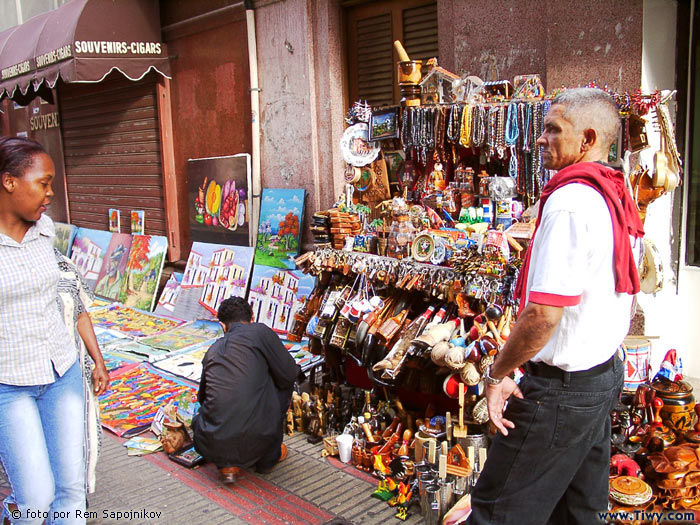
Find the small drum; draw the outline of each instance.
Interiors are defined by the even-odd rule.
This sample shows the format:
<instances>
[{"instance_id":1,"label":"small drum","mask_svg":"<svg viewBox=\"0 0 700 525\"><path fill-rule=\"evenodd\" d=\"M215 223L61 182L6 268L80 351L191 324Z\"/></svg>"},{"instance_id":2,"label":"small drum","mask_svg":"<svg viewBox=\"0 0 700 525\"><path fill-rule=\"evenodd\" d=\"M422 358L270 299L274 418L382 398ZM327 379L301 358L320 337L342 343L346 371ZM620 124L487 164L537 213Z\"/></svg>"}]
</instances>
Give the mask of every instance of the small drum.
<instances>
[{"instance_id":1,"label":"small drum","mask_svg":"<svg viewBox=\"0 0 700 525\"><path fill-rule=\"evenodd\" d=\"M651 345L650 340L641 338L625 338L623 343L626 354L624 384L623 390L627 391L634 392L640 384L649 382L650 376L650 369Z\"/></svg>"}]
</instances>

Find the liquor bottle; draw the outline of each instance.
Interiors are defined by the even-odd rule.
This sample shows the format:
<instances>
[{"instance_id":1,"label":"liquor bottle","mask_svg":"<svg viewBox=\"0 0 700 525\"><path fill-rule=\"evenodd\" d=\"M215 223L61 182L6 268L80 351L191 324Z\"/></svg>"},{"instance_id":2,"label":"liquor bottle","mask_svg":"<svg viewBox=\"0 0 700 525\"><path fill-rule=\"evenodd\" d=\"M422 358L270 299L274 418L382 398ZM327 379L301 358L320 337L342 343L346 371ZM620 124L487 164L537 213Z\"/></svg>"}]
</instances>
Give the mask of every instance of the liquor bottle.
<instances>
[{"instance_id":1,"label":"liquor bottle","mask_svg":"<svg viewBox=\"0 0 700 525\"><path fill-rule=\"evenodd\" d=\"M430 322L424 325L424 326L411 341L409 347L406 351L406 355L415 355L420 356L425 350L431 346L429 340L424 337L427 334L435 327L445 322L447 311L446 307L441 307Z\"/></svg>"},{"instance_id":2,"label":"liquor bottle","mask_svg":"<svg viewBox=\"0 0 700 525\"><path fill-rule=\"evenodd\" d=\"M319 310L320 304L323 294L323 289L318 280L309 297L304 299L302 306L294 313L294 320L291 329L287 335L287 339L293 342L300 342L303 336L307 325L311 317Z\"/></svg>"},{"instance_id":3,"label":"liquor bottle","mask_svg":"<svg viewBox=\"0 0 700 525\"><path fill-rule=\"evenodd\" d=\"M407 325L405 329L398 334L396 342L384 360L377 363L373 368L374 371L385 370L384 375L388 378L393 378L397 375L401 365L408 354L407 351L411 348L413 340L420 334L429 321L435 310L435 307L431 305L424 313L417 317Z\"/></svg>"}]
</instances>

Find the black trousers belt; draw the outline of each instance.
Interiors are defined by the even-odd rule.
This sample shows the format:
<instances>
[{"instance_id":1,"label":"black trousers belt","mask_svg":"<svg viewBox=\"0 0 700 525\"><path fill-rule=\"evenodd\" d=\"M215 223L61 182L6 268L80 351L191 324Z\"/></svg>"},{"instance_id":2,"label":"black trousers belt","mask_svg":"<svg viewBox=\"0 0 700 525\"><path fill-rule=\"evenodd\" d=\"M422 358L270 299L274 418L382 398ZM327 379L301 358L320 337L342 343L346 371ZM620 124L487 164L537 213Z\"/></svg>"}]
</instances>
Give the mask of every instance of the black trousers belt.
<instances>
[{"instance_id":1,"label":"black trousers belt","mask_svg":"<svg viewBox=\"0 0 700 525\"><path fill-rule=\"evenodd\" d=\"M575 378L581 378L594 377L602 374L613 368L614 361L617 357L617 351L610 359L605 362L595 366L587 370L568 372L560 368L540 362L527 361L523 366L526 372L531 375L544 378L566 380L567 376L572 379Z\"/></svg>"}]
</instances>

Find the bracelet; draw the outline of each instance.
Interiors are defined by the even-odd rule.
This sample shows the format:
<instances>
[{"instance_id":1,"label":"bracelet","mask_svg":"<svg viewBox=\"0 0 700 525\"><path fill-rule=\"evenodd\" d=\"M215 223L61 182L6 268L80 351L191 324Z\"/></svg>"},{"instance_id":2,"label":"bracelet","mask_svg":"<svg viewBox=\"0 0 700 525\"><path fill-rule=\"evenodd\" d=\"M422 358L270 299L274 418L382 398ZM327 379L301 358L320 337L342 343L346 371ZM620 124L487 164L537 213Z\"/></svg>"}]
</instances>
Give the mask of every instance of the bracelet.
<instances>
[{"instance_id":1,"label":"bracelet","mask_svg":"<svg viewBox=\"0 0 700 525\"><path fill-rule=\"evenodd\" d=\"M488 365L485 370L482 376L482 379L486 384L491 385L496 385L500 384L503 380L503 378L499 379L494 379L496 378L491 377L490 373L491 371L491 365Z\"/></svg>"}]
</instances>

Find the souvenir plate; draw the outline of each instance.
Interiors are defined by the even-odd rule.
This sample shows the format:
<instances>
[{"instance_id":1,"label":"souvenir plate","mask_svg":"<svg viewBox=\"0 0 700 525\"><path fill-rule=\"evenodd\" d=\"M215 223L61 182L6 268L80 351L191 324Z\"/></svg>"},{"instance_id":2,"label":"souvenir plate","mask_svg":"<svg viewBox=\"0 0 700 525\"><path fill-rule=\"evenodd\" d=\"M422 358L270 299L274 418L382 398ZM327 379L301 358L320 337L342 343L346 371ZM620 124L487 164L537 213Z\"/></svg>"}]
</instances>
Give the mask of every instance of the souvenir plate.
<instances>
[{"instance_id":1,"label":"souvenir plate","mask_svg":"<svg viewBox=\"0 0 700 525\"><path fill-rule=\"evenodd\" d=\"M364 166L374 161L378 156L380 149L379 144L368 142L368 125L365 123L359 123L347 128L343 134L340 141L340 148L345 162L357 167Z\"/></svg>"},{"instance_id":2,"label":"souvenir plate","mask_svg":"<svg viewBox=\"0 0 700 525\"><path fill-rule=\"evenodd\" d=\"M447 257L447 249L445 243L442 239L436 238L434 244L434 248L433 252L430 257L430 261L432 264L439 265L445 261Z\"/></svg>"},{"instance_id":3,"label":"souvenir plate","mask_svg":"<svg viewBox=\"0 0 700 525\"><path fill-rule=\"evenodd\" d=\"M435 243L431 235L427 234L419 234L414 240L412 246L412 254L414 259L419 262L425 262L429 261L434 251Z\"/></svg>"}]
</instances>

